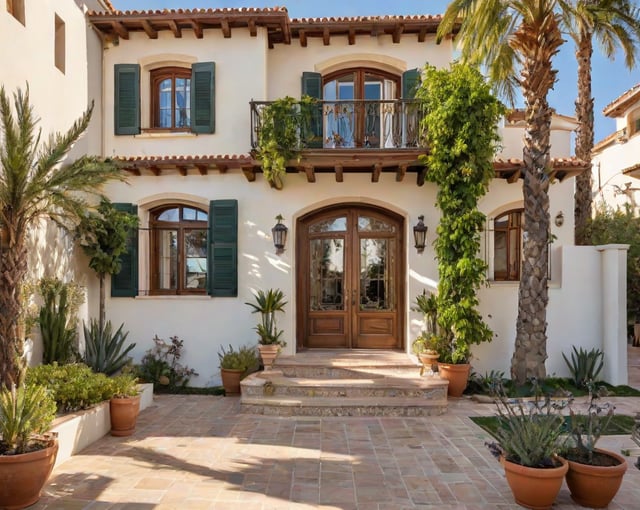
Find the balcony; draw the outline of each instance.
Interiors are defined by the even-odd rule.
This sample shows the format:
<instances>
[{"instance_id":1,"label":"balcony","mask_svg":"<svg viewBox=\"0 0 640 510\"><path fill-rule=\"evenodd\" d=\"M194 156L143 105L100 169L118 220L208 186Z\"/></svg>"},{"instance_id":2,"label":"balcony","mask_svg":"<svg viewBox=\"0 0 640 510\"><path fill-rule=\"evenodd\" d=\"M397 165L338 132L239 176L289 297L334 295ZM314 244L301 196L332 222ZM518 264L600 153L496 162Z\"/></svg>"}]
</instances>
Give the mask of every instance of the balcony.
<instances>
[{"instance_id":1,"label":"balcony","mask_svg":"<svg viewBox=\"0 0 640 510\"><path fill-rule=\"evenodd\" d=\"M302 106L298 102L292 114L300 113L300 108L308 108L299 130L298 145L294 149L302 151L316 149L334 150L339 149L371 150L380 149L394 150L405 149L425 151L424 140L420 128L420 120L424 114L421 102L414 100L340 100L338 101L318 101L310 105ZM251 101L251 146L256 149L263 121L263 111L274 102Z\"/></svg>"}]
</instances>

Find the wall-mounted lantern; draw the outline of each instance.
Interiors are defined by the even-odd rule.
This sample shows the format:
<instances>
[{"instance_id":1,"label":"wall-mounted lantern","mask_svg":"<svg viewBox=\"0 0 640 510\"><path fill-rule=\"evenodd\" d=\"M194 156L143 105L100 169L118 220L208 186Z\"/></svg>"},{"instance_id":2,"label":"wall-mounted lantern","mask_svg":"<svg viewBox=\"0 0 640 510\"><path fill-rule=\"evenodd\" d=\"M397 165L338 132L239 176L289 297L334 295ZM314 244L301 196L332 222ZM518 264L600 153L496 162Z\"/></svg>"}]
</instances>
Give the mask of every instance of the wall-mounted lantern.
<instances>
[{"instance_id":1,"label":"wall-mounted lantern","mask_svg":"<svg viewBox=\"0 0 640 510\"><path fill-rule=\"evenodd\" d=\"M418 218L419 220L417 224L413 227L413 231L415 243L415 247L419 253L423 253L426 243L426 236L428 228L424 223L424 215L420 215Z\"/></svg>"},{"instance_id":2,"label":"wall-mounted lantern","mask_svg":"<svg viewBox=\"0 0 640 510\"><path fill-rule=\"evenodd\" d=\"M279 214L275 219L277 220L277 224L272 228L272 234L274 245L276 249L276 254L280 255L285 251L286 239L287 239L288 229L282 222L283 216Z\"/></svg>"},{"instance_id":3,"label":"wall-mounted lantern","mask_svg":"<svg viewBox=\"0 0 640 510\"><path fill-rule=\"evenodd\" d=\"M564 216L562 211L559 211L555 217L554 222L557 227L561 227L564 223Z\"/></svg>"}]
</instances>

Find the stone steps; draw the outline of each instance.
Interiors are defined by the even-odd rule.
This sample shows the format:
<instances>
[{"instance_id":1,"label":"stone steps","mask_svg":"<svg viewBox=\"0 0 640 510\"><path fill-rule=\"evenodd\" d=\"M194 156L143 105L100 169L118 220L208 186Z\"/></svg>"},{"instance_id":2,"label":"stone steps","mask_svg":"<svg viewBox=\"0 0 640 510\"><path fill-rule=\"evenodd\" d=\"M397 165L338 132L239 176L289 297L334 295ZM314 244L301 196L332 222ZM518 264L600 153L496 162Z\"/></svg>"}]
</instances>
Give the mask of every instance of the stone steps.
<instances>
[{"instance_id":1,"label":"stone steps","mask_svg":"<svg viewBox=\"0 0 640 510\"><path fill-rule=\"evenodd\" d=\"M420 377L420 365L405 353L382 351L310 351L291 356L278 358L273 370L254 373L242 381L241 407L244 413L287 416L423 416L443 414L447 408L447 392L448 382L436 376Z\"/></svg>"}]
</instances>

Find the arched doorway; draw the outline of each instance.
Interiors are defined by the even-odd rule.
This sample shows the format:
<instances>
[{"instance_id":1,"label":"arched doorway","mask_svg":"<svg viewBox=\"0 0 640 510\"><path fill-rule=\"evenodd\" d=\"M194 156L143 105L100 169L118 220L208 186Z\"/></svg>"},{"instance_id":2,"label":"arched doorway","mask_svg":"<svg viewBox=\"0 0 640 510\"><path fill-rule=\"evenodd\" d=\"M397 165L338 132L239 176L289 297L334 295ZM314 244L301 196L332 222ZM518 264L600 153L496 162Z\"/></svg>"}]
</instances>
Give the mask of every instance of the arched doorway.
<instances>
[{"instance_id":1,"label":"arched doorway","mask_svg":"<svg viewBox=\"0 0 640 510\"><path fill-rule=\"evenodd\" d=\"M381 349L401 349L404 345L404 286L405 278L404 255L404 218L392 212L375 206L357 204L341 204L309 213L297 221L297 345L298 349L310 348Z\"/></svg>"}]
</instances>

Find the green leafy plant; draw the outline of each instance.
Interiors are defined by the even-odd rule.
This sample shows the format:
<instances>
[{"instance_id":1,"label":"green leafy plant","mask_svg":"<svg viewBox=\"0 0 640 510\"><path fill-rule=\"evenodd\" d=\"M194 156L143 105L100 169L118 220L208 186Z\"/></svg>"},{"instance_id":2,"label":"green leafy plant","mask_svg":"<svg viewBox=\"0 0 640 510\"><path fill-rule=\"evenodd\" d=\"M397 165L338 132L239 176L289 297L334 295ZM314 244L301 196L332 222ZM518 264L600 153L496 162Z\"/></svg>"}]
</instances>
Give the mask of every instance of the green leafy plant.
<instances>
[{"instance_id":1,"label":"green leafy plant","mask_svg":"<svg viewBox=\"0 0 640 510\"><path fill-rule=\"evenodd\" d=\"M287 164L290 160L298 158L298 151L302 148L306 134L310 133L309 124L316 100L308 96L304 96L299 100L287 96L276 100L263 107L261 111L256 152L256 157L262 163L264 178L276 189L282 189Z\"/></svg>"},{"instance_id":2,"label":"green leafy plant","mask_svg":"<svg viewBox=\"0 0 640 510\"><path fill-rule=\"evenodd\" d=\"M195 370L181 364L180 360L184 346L184 341L177 336L171 336L169 343L155 335L153 339L154 346L146 352L142 359L140 364L135 367L136 374L141 380L153 383L155 391L174 391L178 389L186 387L191 377L199 375Z\"/></svg>"},{"instance_id":3,"label":"green leafy plant","mask_svg":"<svg viewBox=\"0 0 640 510\"><path fill-rule=\"evenodd\" d=\"M133 397L139 394L137 377L132 374L120 374L110 379L110 384L112 393L111 398L126 398Z\"/></svg>"},{"instance_id":4,"label":"green leafy plant","mask_svg":"<svg viewBox=\"0 0 640 510\"><path fill-rule=\"evenodd\" d=\"M261 321L254 329L258 332L259 338L260 345L274 345L285 346L287 343L281 340L282 331L278 331L276 323L276 312L284 312L284 306L288 303L284 299L284 293L279 289L268 289L267 291L259 290L254 296L254 302L245 302L253 309L252 313L261 313Z\"/></svg>"},{"instance_id":5,"label":"green leafy plant","mask_svg":"<svg viewBox=\"0 0 640 510\"><path fill-rule=\"evenodd\" d=\"M40 308L37 320L40 329L43 345L43 363L47 364L55 362L64 363L75 361L78 357L77 350L77 334L76 327L78 307L83 303L84 297L80 286L72 282L66 283L57 278L42 278L38 283L38 290L43 299L43 304Z\"/></svg>"},{"instance_id":6,"label":"green leafy plant","mask_svg":"<svg viewBox=\"0 0 640 510\"><path fill-rule=\"evenodd\" d=\"M259 361L258 355L254 347L244 346L239 347L236 351L231 344L227 350L221 345L218 355L220 364L220 368L227 369L247 371L254 369L257 369Z\"/></svg>"},{"instance_id":7,"label":"green leafy plant","mask_svg":"<svg viewBox=\"0 0 640 510\"><path fill-rule=\"evenodd\" d=\"M110 398L112 394L111 379L102 373L95 373L87 366L81 363L59 365L55 362L49 365L41 365L29 368L26 375L27 384L41 385L47 387L56 403L58 412L63 413L72 412L93 407L97 404Z\"/></svg>"},{"instance_id":8,"label":"green leafy plant","mask_svg":"<svg viewBox=\"0 0 640 510\"><path fill-rule=\"evenodd\" d=\"M578 387L587 387L588 383L596 380L604 365L604 354L601 350L594 348L588 351L581 347L578 350L574 345L570 361L563 352L562 354L563 358L569 369L574 383Z\"/></svg>"},{"instance_id":9,"label":"green leafy plant","mask_svg":"<svg viewBox=\"0 0 640 510\"><path fill-rule=\"evenodd\" d=\"M135 347L136 343L128 344L125 348L125 342L129 333L122 331L124 324L121 324L114 334L111 322L107 321L102 328L97 320L92 319L88 328L84 323L84 332L86 345L85 349L84 362L96 372L100 372L109 375L114 374L123 368L129 361L128 353Z\"/></svg>"},{"instance_id":10,"label":"green leafy plant","mask_svg":"<svg viewBox=\"0 0 640 510\"><path fill-rule=\"evenodd\" d=\"M427 179L438 185L437 204L442 213L438 227L435 245L439 276L437 300L438 325L447 342L439 352L441 363L467 363L471 355L470 345L492 340L493 333L477 311L478 303L477 290L485 282L486 264L478 255L480 251L480 236L486 217L478 210L478 202L485 194L494 175L493 160L500 139L497 132L497 123L505 108L492 94L489 86L476 68L455 62L448 70L425 66L424 79L416 95L424 104L426 112L420 124L426 135L430 154L420 157L427 168Z\"/></svg>"},{"instance_id":11,"label":"green leafy plant","mask_svg":"<svg viewBox=\"0 0 640 510\"><path fill-rule=\"evenodd\" d=\"M497 457L503 456L507 460L524 466L543 468L557 465L556 455L562 448L563 443L564 421L562 410L566 406L566 402L553 400L548 396L537 394L535 400L510 399L500 390L496 399L497 415L499 426L495 432L496 442L486 443L489 450Z\"/></svg>"},{"instance_id":12,"label":"green leafy plant","mask_svg":"<svg viewBox=\"0 0 640 510\"><path fill-rule=\"evenodd\" d=\"M55 417L56 405L53 398L44 386L33 384L21 384L10 389L0 386L0 455L12 455L25 453L33 449L38 449L38 439L36 435L45 433L49 428Z\"/></svg>"},{"instance_id":13,"label":"green leafy plant","mask_svg":"<svg viewBox=\"0 0 640 510\"><path fill-rule=\"evenodd\" d=\"M476 393L494 396L498 394L498 392L504 388L508 381L504 372L492 369L482 375L474 372L470 376L467 390L472 393Z\"/></svg>"}]
</instances>

